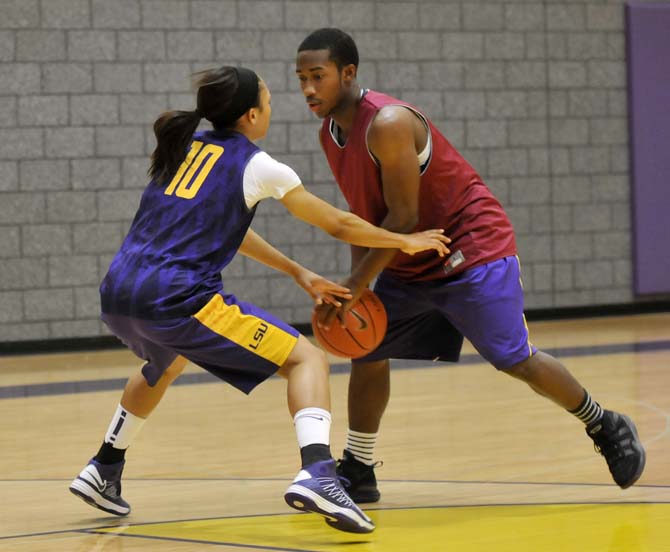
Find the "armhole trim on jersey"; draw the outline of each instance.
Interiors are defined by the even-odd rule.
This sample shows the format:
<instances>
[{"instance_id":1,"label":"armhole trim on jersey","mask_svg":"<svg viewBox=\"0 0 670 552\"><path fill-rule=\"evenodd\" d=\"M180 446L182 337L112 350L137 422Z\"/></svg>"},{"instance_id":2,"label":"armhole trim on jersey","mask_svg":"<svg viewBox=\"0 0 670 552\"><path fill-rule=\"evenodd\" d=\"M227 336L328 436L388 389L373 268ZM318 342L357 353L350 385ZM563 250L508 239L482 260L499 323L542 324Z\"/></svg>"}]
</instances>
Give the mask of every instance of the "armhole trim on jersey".
<instances>
[{"instance_id":1,"label":"armhole trim on jersey","mask_svg":"<svg viewBox=\"0 0 670 552\"><path fill-rule=\"evenodd\" d=\"M420 164L420 175L423 175L427 170L432 159L432 136L430 127L424 115L415 109L405 104L386 104L389 105L393 105L403 107L414 113L422 122L427 132L427 141L423 151L416 155L420 158L428 148L428 155L426 160ZM374 120L374 116L369 124L365 134L365 142L367 151L374 164L379 167L380 163L371 151L368 142L368 136L371 125Z\"/></svg>"},{"instance_id":2,"label":"armhole trim on jersey","mask_svg":"<svg viewBox=\"0 0 670 552\"><path fill-rule=\"evenodd\" d=\"M251 161L255 156L263 151L260 148L253 152L246 161L242 173L242 204L248 214L254 212L261 200L258 200L255 204L250 207L247 205L246 201L244 185L244 176L248 167Z\"/></svg>"},{"instance_id":3,"label":"armhole trim on jersey","mask_svg":"<svg viewBox=\"0 0 670 552\"><path fill-rule=\"evenodd\" d=\"M330 118L329 129L329 133L333 141L337 147L341 150L346 146L346 142L344 145L340 144L340 143L335 132L335 129L336 125L334 120Z\"/></svg>"},{"instance_id":4,"label":"armhole trim on jersey","mask_svg":"<svg viewBox=\"0 0 670 552\"><path fill-rule=\"evenodd\" d=\"M331 138L338 148L342 150L346 147L346 143L342 145L339 140L335 131L336 125L334 119L331 118L328 127L329 133ZM370 89L361 89L360 95L360 99L362 99L366 96ZM323 141L321 144L323 149Z\"/></svg>"}]
</instances>

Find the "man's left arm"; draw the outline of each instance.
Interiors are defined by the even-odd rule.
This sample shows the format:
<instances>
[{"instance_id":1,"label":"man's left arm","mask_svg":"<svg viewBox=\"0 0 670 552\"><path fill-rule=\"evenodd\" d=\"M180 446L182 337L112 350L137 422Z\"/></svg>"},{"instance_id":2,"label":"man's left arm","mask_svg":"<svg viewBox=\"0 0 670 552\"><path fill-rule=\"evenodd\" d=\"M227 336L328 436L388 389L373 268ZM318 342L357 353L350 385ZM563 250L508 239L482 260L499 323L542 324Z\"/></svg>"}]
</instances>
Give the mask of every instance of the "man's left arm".
<instances>
[{"instance_id":1,"label":"man's left arm","mask_svg":"<svg viewBox=\"0 0 670 552\"><path fill-rule=\"evenodd\" d=\"M389 106L382 109L371 124L368 134L368 147L379 163L380 167L384 200L388 211L380 226L385 229L400 233L410 233L418 224L419 208L420 167L415 142L414 114L408 109L397 106ZM356 302L371 280L387 266L398 252L398 249L369 249L343 284L351 290L353 298L345 303L343 309L347 309ZM337 313L331 308L323 311L319 319L328 327Z\"/></svg>"},{"instance_id":2,"label":"man's left arm","mask_svg":"<svg viewBox=\"0 0 670 552\"><path fill-rule=\"evenodd\" d=\"M381 180L384 199L388 211L380 226L385 229L401 233L409 233L417 226L419 215L420 168L415 143L415 115L407 109L399 106L390 106L381 110L371 125L368 135L368 146L380 165ZM349 279L362 289L367 286L372 279L387 266L398 252L398 249L390 250L370 249L358 265Z\"/></svg>"}]
</instances>

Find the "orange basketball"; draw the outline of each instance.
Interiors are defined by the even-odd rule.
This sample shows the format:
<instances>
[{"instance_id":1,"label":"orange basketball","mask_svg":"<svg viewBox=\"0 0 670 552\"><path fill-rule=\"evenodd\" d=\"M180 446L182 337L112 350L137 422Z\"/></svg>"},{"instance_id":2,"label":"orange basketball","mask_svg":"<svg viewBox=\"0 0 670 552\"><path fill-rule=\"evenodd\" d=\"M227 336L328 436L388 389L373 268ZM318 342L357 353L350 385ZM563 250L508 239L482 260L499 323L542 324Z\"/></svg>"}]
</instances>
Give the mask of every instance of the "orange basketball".
<instances>
[{"instance_id":1,"label":"orange basketball","mask_svg":"<svg viewBox=\"0 0 670 552\"><path fill-rule=\"evenodd\" d=\"M328 329L318 327L316 323L316 311L314 311L312 318L313 333L323 348L334 355L346 358L358 358L364 356L375 349L382 341L387 329L387 317L385 309L379 297L367 288L361 296L359 300L347 313L345 317L346 327L342 328L339 320L335 320Z\"/></svg>"}]
</instances>

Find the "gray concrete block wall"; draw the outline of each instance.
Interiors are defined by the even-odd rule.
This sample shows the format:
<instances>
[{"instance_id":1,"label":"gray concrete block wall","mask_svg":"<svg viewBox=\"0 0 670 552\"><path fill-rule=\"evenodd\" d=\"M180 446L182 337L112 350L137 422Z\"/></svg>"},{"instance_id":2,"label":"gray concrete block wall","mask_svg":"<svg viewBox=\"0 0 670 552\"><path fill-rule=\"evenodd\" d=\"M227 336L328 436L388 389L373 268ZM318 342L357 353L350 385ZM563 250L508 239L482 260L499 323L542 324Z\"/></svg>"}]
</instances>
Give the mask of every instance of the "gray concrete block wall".
<instances>
[{"instance_id":1,"label":"gray concrete block wall","mask_svg":"<svg viewBox=\"0 0 670 552\"><path fill-rule=\"evenodd\" d=\"M342 26L356 38L361 53L360 82L418 104L475 167L507 208L517 232L528 308L632 302L627 110L623 0L313 0L0 0L0 341L104 335L105 330L99 322L97 286L128 227L142 190L153 141L151 123L163 109L192 107L189 73L224 62L248 64L261 74L273 90L274 124L263 146L277 158L292 165L316 194L342 207L346 206L334 183L316 140L317 123L305 109L294 74L294 53L299 42L314 27ZM348 250L319 231L289 218L279 204L269 201L260 206L254 227L283 251L335 280L347 274ZM310 300L287 278L242 257L226 270L226 288L292 322L309 321Z\"/></svg>"}]
</instances>

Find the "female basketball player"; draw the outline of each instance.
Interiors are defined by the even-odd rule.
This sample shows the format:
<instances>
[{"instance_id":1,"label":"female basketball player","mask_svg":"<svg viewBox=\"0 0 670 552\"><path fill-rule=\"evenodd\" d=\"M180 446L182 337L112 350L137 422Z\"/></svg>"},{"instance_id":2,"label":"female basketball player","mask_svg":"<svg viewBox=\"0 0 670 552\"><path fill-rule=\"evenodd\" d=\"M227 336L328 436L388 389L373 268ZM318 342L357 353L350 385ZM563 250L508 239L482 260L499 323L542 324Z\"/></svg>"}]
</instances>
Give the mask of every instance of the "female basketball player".
<instances>
[{"instance_id":1,"label":"female basketball player","mask_svg":"<svg viewBox=\"0 0 670 552\"><path fill-rule=\"evenodd\" d=\"M259 201L271 197L281 201L291 214L324 230L337 238L359 246L400 248L409 254L433 248L439 256L447 253L447 240L438 229L405 236L377 228L355 216L337 209L306 191L295 172L260 150L252 141L265 137L271 121L270 91L253 71L242 68L225 67L199 74L196 110L164 113L153 125L157 140L150 170L151 180L144 192L135 219L100 288L103 322L138 356L146 362L139 373L130 378L98 453L72 482L69 490L95 507L120 516L130 513L130 505L121 497L121 478L127 449L171 382L177 377L189 360L246 393L275 373L288 380L288 406L295 423L303 468L284 496L291 507L324 515L331 526L344 531L367 533L375 528L370 519L351 501L338 480L329 448L330 421L329 368L325 355L289 325L256 306L225 293L221 273L238 252L288 274L318 302L339 304L334 296L349 297L348 290L321 277L284 256L249 228ZM194 133L203 117L212 123L214 130Z\"/></svg>"}]
</instances>

